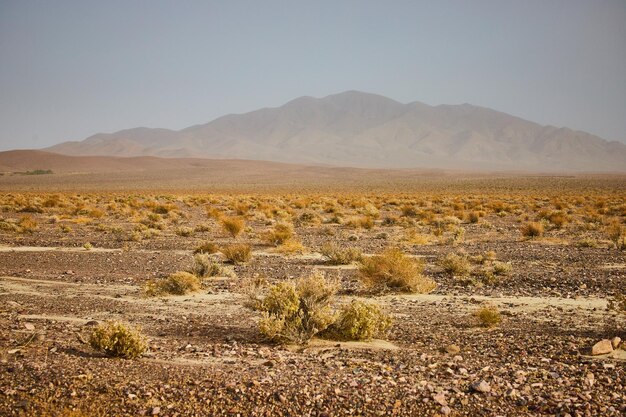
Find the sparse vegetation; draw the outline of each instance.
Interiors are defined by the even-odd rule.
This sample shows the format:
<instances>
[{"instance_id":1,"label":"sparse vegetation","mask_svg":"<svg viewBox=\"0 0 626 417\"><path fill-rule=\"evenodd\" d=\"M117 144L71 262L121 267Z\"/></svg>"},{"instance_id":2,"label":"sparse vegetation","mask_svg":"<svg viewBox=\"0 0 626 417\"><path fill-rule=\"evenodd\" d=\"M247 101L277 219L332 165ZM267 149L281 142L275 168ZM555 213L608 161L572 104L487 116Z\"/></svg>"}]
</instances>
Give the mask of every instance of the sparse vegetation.
<instances>
[{"instance_id":1,"label":"sparse vegetation","mask_svg":"<svg viewBox=\"0 0 626 417\"><path fill-rule=\"evenodd\" d=\"M440 266L444 269L445 272L455 276L459 276L461 277L469 275L471 271L471 265L468 257L464 255L460 255L452 253L448 253L446 256L439 261Z\"/></svg>"},{"instance_id":2,"label":"sparse vegetation","mask_svg":"<svg viewBox=\"0 0 626 417\"><path fill-rule=\"evenodd\" d=\"M89 340L91 347L106 354L107 356L131 359L141 356L147 350L147 345L145 337L141 334L139 330L125 324L115 321L108 321L97 326L91 334Z\"/></svg>"},{"instance_id":3,"label":"sparse vegetation","mask_svg":"<svg viewBox=\"0 0 626 417\"><path fill-rule=\"evenodd\" d=\"M149 280L144 287L144 291L147 296L180 295L182 295L199 290L201 286L201 284L197 276L185 271L179 271L169 275L166 279L153 280Z\"/></svg>"},{"instance_id":4,"label":"sparse vegetation","mask_svg":"<svg viewBox=\"0 0 626 417\"><path fill-rule=\"evenodd\" d=\"M323 256L327 258L327 262L332 265L346 265L358 261L362 260L362 255L361 251L357 248L349 247L351 248L341 248L338 246L328 242L321 247L320 252Z\"/></svg>"},{"instance_id":5,"label":"sparse vegetation","mask_svg":"<svg viewBox=\"0 0 626 417\"><path fill-rule=\"evenodd\" d=\"M370 290L378 292L389 290L405 292L427 293L433 290L436 286L435 282L423 275L424 265L422 261L408 257L400 249L394 248L390 248L383 252L382 254L364 258L359 269L359 278Z\"/></svg>"},{"instance_id":6,"label":"sparse vegetation","mask_svg":"<svg viewBox=\"0 0 626 417\"><path fill-rule=\"evenodd\" d=\"M326 333L329 337L341 340L367 340L382 337L390 326L392 321L390 316L383 311L378 304L368 303L361 301L354 300L342 308L336 321L331 325Z\"/></svg>"},{"instance_id":7,"label":"sparse vegetation","mask_svg":"<svg viewBox=\"0 0 626 417\"><path fill-rule=\"evenodd\" d=\"M248 306L262 313L259 323L259 330L268 338L277 342L287 342L303 344L309 341L313 336L327 328L336 319L331 307L331 301L337 290L337 283L329 281L320 273L315 273L309 276L295 281L281 282L268 288L265 295L260 295L263 290L261 282L253 286L250 292L250 301Z\"/></svg>"},{"instance_id":8,"label":"sparse vegetation","mask_svg":"<svg viewBox=\"0 0 626 417\"><path fill-rule=\"evenodd\" d=\"M487 306L481 308L477 310L474 314L477 319L480 326L485 327L494 327L500 324L502 320L501 315L499 311L496 307L492 306Z\"/></svg>"},{"instance_id":9,"label":"sparse vegetation","mask_svg":"<svg viewBox=\"0 0 626 417\"><path fill-rule=\"evenodd\" d=\"M210 241L207 241L203 242L194 249L194 253L196 254L201 253L207 254L211 254L215 253L219 251L219 247L218 246L215 242Z\"/></svg>"},{"instance_id":10,"label":"sparse vegetation","mask_svg":"<svg viewBox=\"0 0 626 417\"><path fill-rule=\"evenodd\" d=\"M252 251L250 245L246 244L231 244L229 245L223 246L220 250L222 254L226 257L227 261L236 264L245 263L249 261L252 257Z\"/></svg>"},{"instance_id":11,"label":"sparse vegetation","mask_svg":"<svg viewBox=\"0 0 626 417\"><path fill-rule=\"evenodd\" d=\"M532 238L543 236L544 232L544 228L542 223L538 222L527 222L521 229L521 233L523 237Z\"/></svg>"},{"instance_id":12,"label":"sparse vegetation","mask_svg":"<svg viewBox=\"0 0 626 417\"><path fill-rule=\"evenodd\" d=\"M279 223L274 226L272 230L268 231L265 235L265 239L268 244L277 246L282 244L289 240L293 239L294 235L293 226L289 224L283 223Z\"/></svg>"},{"instance_id":13,"label":"sparse vegetation","mask_svg":"<svg viewBox=\"0 0 626 417\"><path fill-rule=\"evenodd\" d=\"M223 229L235 239L243 230L245 226L245 222L242 218L236 217L224 217L219 221Z\"/></svg>"}]
</instances>

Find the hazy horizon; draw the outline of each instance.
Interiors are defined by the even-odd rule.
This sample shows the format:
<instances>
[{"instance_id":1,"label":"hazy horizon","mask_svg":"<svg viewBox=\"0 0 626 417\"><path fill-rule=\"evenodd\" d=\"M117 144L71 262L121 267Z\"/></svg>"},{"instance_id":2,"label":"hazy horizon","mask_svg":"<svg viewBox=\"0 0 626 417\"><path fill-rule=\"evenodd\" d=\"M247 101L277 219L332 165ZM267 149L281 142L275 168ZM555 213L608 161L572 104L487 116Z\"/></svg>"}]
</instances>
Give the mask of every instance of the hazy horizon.
<instances>
[{"instance_id":1,"label":"hazy horizon","mask_svg":"<svg viewBox=\"0 0 626 417\"><path fill-rule=\"evenodd\" d=\"M404 103L417 101L432 105L469 103L493 109L542 124L585 131L609 140L626 141L626 3L619 1L558 1L548 2L402 2L386 3L353 1L306 3L274 2L146 2L32 2L0 1L0 150L43 147L70 140L81 140L93 134L143 126L177 130L210 121L223 115L279 106L299 96L321 97L352 89L382 95Z\"/></svg>"}]
</instances>

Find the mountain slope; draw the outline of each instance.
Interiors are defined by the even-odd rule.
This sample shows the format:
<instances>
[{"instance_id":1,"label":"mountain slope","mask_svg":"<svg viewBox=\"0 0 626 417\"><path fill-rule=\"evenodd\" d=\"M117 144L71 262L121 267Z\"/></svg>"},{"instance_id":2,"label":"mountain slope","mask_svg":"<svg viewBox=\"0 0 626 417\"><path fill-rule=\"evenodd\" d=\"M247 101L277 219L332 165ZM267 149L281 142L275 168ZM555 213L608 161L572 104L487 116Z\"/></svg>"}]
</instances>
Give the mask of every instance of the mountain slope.
<instances>
[{"instance_id":1,"label":"mountain slope","mask_svg":"<svg viewBox=\"0 0 626 417\"><path fill-rule=\"evenodd\" d=\"M321 98L301 97L276 108L267 108L240 115L226 115L206 124L193 126L179 131L142 128L125 130L111 134L98 134L79 142L66 142L47 149L51 151L71 155L153 156L173 157L232 158L366 167L405 168L481 169L605 171L626 171L626 145L607 141L587 133L541 125L489 109L468 104L431 106L417 102L403 104L382 96L354 91L349 91Z\"/></svg>"}]
</instances>

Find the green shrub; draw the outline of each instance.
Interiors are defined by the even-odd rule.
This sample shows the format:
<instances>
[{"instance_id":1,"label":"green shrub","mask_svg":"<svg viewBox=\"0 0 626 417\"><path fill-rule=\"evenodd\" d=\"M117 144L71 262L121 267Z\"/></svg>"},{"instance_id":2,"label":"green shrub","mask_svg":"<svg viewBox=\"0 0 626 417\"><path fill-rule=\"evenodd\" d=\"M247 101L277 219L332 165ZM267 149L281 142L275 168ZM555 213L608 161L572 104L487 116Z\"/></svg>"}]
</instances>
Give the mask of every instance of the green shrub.
<instances>
[{"instance_id":1,"label":"green shrub","mask_svg":"<svg viewBox=\"0 0 626 417\"><path fill-rule=\"evenodd\" d=\"M352 302L344 306L340 312L337 320L329 328L326 333L332 338L343 340L368 340L383 336L391 324L391 317L382 311L382 309L377 304L364 302L356 300L352 300Z\"/></svg>"},{"instance_id":2,"label":"green shrub","mask_svg":"<svg viewBox=\"0 0 626 417\"><path fill-rule=\"evenodd\" d=\"M103 352L108 356L125 358L130 359L141 356L147 348L146 338L140 332L140 331L130 326L114 321L109 321L97 326L91 334L89 340L90 345L95 349Z\"/></svg>"},{"instance_id":3,"label":"green shrub","mask_svg":"<svg viewBox=\"0 0 626 417\"><path fill-rule=\"evenodd\" d=\"M230 245L227 245L219 249L226 258L228 262L235 264L245 263L249 261L252 257L252 253L250 245L246 244L234 244Z\"/></svg>"},{"instance_id":4,"label":"green shrub","mask_svg":"<svg viewBox=\"0 0 626 417\"><path fill-rule=\"evenodd\" d=\"M199 290L202 287L198 277L188 272L179 271L172 274L167 278L159 280L149 280L145 286L144 291L147 296L174 295L182 295Z\"/></svg>"},{"instance_id":5,"label":"green shrub","mask_svg":"<svg viewBox=\"0 0 626 417\"><path fill-rule=\"evenodd\" d=\"M433 290L436 286L435 282L428 278L422 275L424 267L423 261L411 258L404 254L400 249L392 248L385 251L381 254L362 259L362 264L359 269L359 278L369 289L378 292L388 290L395 290L403 292L408 292L427 293Z\"/></svg>"},{"instance_id":6,"label":"green shrub","mask_svg":"<svg viewBox=\"0 0 626 417\"><path fill-rule=\"evenodd\" d=\"M346 265L351 263L357 261L361 260L362 256L361 250L357 248L347 248L343 249L331 243L324 243L321 248L320 251L323 256L327 258L327 262L332 265Z\"/></svg>"}]
</instances>

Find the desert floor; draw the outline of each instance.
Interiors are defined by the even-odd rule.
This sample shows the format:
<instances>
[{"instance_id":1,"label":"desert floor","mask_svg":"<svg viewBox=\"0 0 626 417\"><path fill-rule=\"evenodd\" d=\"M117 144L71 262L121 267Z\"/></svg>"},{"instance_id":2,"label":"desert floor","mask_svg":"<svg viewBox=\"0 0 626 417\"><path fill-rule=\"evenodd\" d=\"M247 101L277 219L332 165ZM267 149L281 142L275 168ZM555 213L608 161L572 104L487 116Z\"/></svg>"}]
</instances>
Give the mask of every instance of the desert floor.
<instances>
[{"instance_id":1,"label":"desert floor","mask_svg":"<svg viewBox=\"0 0 626 417\"><path fill-rule=\"evenodd\" d=\"M192 190L90 189L90 184L56 193L38 179L0 180L0 269L0 415L128 415L337 416L341 415L562 416L620 416L626 414L626 352L623 344L607 354L591 356L591 347L602 339L626 338L626 313L608 307L610 300L626 291L626 251L618 249L610 232L626 221L626 192L623 178L541 178L468 179L447 178L419 183L352 187L274 186L255 192L253 183L243 188ZM394 321L387 334L375 340L352 342L315 338L305 346L269 342L258 329L259 314L244 307L243 281L260 276L273 283L309 275L316 269L341 282L336 306L355 298L379 303ZM367 257L394 246L425 263L424 275L438 284L429 294L367 291L359 279L359 264L330 265L319 249L328 241L342 248L356 247ZM201 290L187 295L148 297L143 292L147 281L192 268L194 249L207 240L219 248L234 242L252 246L251 261L230 266L219 251L209 256L229 273L204 279ZM140 327L148 340L149 350L138 359L109 358L86 343L93 328L110 319ZM292 253L268 242L265 235L278 223L293 225L294 238L305 249ZM473 313L485 306L497 307L502 317L500 325L482 327ZM442 259L451 252L469 261L469 272L457 274L442 267ZM223 217L237 217L245 222L244 230L234 238L221 227ZM486 253L511 269L497 277L487 276ZM545 231L538 237L524 237L520 231L530 222L539 222Z\"/></svg>"}]
</instances>

